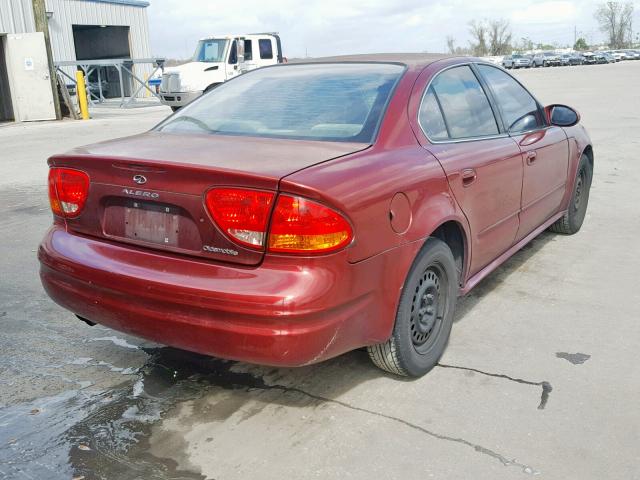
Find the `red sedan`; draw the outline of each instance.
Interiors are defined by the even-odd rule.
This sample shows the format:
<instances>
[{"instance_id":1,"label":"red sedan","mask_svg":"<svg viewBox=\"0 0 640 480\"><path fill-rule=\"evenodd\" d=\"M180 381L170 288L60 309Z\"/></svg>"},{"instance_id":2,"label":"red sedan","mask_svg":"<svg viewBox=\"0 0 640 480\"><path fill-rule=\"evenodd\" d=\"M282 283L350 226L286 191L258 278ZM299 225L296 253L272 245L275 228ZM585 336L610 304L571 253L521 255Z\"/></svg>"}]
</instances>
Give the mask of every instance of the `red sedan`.
<instances>
[{"instance_id":1,"label":"red sedan","mask_svg":"<svg viewBox=\"0 0 640 480\"><path fill-rule=\"evenodd\" d=\"M171 116L148 133L92 145L50 158L49 193L54 220L39 249L42 283L52 299L85 320L176 347L225 358L272 365L295 366L315 363L366 345L374 364L396 374L418 376L430 371L443 353L451 330L456 300L543 230L569 234L579 231L585 217L594 163L591 143L574 110L561 104L543 107L527 89L500 67L473 58L415 55L379 55L335 58L259 69L230 80Z\"/></svg>"}]
</instances>

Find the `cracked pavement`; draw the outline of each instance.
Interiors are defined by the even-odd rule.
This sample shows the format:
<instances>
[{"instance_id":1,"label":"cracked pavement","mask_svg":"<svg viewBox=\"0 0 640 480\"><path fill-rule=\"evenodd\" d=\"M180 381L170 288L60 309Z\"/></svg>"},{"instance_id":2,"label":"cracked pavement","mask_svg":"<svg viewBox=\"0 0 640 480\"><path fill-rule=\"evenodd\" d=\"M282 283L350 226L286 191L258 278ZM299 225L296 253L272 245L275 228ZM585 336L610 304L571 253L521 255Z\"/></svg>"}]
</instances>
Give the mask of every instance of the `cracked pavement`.
<instances>
[{"instance_id":1,"label":"cracked pavement","mask_svg":"<svg viewBox=\"0 0 640 480\"><path fill-rule=\"evenodd\" d=\"M280 369L223 361L153 344L99 326L89 327L52 303L40 288L35 250L50 220L46 189L46 156L75 146L143 131L169 114L164 106L125 110L98 108L91 122L35 123L0 127L4 174L0 179L0 225L3 230L0 302L0 479L214 479L349 478L428 479L617 478L640 479L637 450L640 439L640 369L636 360L640 332L640 295L635 287L639 262L637 210L640 203L638 152L640 61L620 64L519 71L515 73L545 103L558 102L576 106L593 138L596 158L590 206L583 230L573 238L544 233L459 302L450 345L439 366L422 379L410 380L390 376L373 367L362 349L318 365L294 369Z\"/></svg>"}]
</instances>

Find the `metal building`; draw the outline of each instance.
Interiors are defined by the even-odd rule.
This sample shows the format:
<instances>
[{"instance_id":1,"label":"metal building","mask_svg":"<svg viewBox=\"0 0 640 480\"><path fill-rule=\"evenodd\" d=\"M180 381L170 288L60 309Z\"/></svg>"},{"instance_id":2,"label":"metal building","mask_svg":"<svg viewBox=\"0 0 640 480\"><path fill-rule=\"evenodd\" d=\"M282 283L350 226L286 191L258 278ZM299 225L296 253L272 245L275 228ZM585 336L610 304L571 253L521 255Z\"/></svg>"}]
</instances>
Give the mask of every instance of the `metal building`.
<instances>
[{"instance_id":1,"label":"metal building","mask_svg":"<svg viewBox=\"0 0 640 480\"><path fill-rule=\"evenodd\" d=\"M141 0L46 0L46 7L53 58L55 62L108 59L151 58L147 12L148 2ZM32 4L32 0L0 0L0 120L37 120L54 118L55 115L44 91L50 82L46 68L46 55L42 34L35 33L35 25ZM106 97L117 96L120 89L118 74L114 69L103 68L99 81ZM136 65L137 72L142 76L148 67ZM75 67L65 67L65 72L73 78ZM96 82L98 70L94 71L88 82Z\"/></svg>"}]
</instances>

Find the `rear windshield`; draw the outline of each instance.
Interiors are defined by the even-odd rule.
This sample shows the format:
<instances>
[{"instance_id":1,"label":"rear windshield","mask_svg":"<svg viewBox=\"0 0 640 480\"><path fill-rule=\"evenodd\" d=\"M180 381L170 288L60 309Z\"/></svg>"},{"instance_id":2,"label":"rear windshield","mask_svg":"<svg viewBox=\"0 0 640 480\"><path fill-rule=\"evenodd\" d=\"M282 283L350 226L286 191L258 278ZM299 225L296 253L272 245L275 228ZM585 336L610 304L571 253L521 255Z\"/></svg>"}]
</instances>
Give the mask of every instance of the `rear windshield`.
<instances>
[{"instance_id":1,"label":"rear windshield","mask_svg":"<svg viewBox=\"0 0 640 480\"><path fill-rule=\"evenodd\" d=\"M160 131L186 133L190 132L232 135L372 143L386 106L394 87L404 71L404 67L396 64L346 64L320 64L290 65L264 68L252 71L220 86L182 109L157 127Z\"/></svg>"}]
</instances>

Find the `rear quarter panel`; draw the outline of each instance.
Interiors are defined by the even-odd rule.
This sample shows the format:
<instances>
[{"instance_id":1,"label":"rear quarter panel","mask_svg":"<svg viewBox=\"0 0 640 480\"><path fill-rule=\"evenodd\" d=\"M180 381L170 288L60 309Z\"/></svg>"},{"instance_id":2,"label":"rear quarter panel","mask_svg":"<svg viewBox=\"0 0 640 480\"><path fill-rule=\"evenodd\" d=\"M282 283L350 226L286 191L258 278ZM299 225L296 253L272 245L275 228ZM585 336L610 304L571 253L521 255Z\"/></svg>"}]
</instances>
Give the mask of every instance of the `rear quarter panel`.
<instances>
[{"instance_id":1,"label":"rear quarter panel","mask_svg":"<svg viewBox=\"0 0 640 480\"><path fill-rule=\"evenodd\" d=\"M441 167L435 158L415 144L391 151L370 151L316 166L286 178L281 183L281 190L312 198L336 208L347 215L354 227L354 242L349 248L349 261L354 263L409 242L424 238L446 220L458 218L457 206L449 192L448 184ZM410 221L407 229L394 231L390 212L392 200L397 193L403 193L408 200L410 209Z\"/></svg>"},{"instance_id":2,"label":"rear quarter panel","mask_svg":"<svg viewBox=\"0 0 640 480\"><path fill-rule=\"evenodd\" d=\"M350 263L355 263L396 247L424 239L445 221L452 220L459 222L468 234L468 226L450 191L446 177L439 162L418 143L408 120L408 107L416 79L422 70L408 70L400 82L388 107L375 144L366 150L305 169L283 178L280 183L280 190L299 194L333 206L347 215L354 227L354 241L348 249ZM410 220L406 229L393 229L390 213L392 200L397 193L402 193L408 199ZM410 262L405 266L403 278L410 266Z\"/></svg>"}]
</instances>

